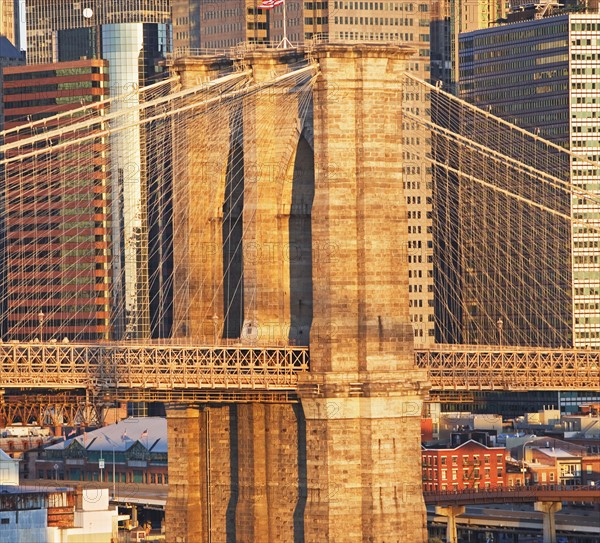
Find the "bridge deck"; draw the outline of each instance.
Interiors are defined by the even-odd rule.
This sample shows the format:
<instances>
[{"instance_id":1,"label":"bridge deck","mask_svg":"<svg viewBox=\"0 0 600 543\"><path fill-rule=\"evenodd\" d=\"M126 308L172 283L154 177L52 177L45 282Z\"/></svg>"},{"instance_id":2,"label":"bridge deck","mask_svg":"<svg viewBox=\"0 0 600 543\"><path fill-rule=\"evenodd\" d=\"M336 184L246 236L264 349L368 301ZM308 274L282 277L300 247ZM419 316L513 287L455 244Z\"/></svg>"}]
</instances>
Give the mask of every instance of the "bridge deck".
<instances>
[{"instance_id":1,"label":"bridge deck","mask_svg":"<svg viewBox=\"0 0 600 543\"><path fill-rule=\"evenodd\" d=\"M551 349L507 346L437 345L431 349L415 351L415 358L418 366L427 369L433 390L443 391L448 390L464 391L469 390L505 390L520 391L543 390L600 390L600 351L585 350Z\"/></svg>"},{"instance_id":2,"label":"bridge deck","mask_svg":"<svg viewBox=\"0 0 600 543\"><path fill-rule=\"evenodd\" d=\"M425 504L446 505L478 505L488 503L530 503L542 501L547 502L561 502L565 501L595 503L600 503L600 487L586 485L582 486L548 485L535 485L526 487L505 487L490 489L468 489L459 491L423 492Z\"/></svg>"},{"instance_id":3,"label":"bridge deck","mask_svg":"<svg viewBox=\"0 0 600 543\"><path fill-rule=\"evenodd\" d=\"M281 394L283 398L296 393L299 373L309 371L309 349L305 347L252 347L235 345L215 346L111 344L0 343L0 387L6 389L91 389L125 399L187 400L198 397L219 397L231 399L231 394L246 394L258 400L263 393ZM428 370L433 391L491 390L600 390L600 352L584 350L546 350L530 348L440 345L433 349L415 351L415 364Z\"/></svg>"}]
</instances>

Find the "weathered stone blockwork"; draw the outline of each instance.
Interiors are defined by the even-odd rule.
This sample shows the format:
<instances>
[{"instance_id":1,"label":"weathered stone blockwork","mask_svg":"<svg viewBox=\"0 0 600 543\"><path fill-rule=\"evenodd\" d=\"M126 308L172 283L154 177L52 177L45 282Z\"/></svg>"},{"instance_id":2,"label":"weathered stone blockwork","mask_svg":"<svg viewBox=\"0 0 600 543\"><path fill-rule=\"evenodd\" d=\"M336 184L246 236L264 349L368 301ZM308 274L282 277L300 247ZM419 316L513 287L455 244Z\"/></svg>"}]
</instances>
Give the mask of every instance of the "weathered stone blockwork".
<instances>
[{"instance_id":1,"label":"weathered stone blockwork","mask_svg":"<svg viewBox=\"0 0 600 543\"><path fill-rule=\"evenodd\" d=\"M274 127L284 119L281 98L274 95L268 104L255 101L244 105L244 237L245 325L273 327L264 343L299 339L283 333L296 318L310 329L311 372L302 378L301 405L243 404L183 411L169 411L171 450L167 534L168 541L207 542L209 530L213 541L249 543L324 542L422 543L426 540L425 513L420 480L420 417L427 375L414 367L413 334L409 319L405 200L402 187L401 98L400 75L410 51L399 47L323 45L312 51L321 69L314 92L314 136L293 126ZM298 53L267 52L243 59L260 82L284 70L286 61ZM285 244L297 238L305 257L307 241L312 243L312 265L302 262L294 269L285 258ZM249 252L262 244L277 248L277 266L257 259ZM275 184L265 184L264 174L273 173L273 163L282 165ZM203 240L201 200L194 235ZM200 156L216 152L199 138ZM314 167L303 168L298 159L310 160L314 156ZM199 265L183 251L189 269ZM195 328L195 317L189 312L189 328ZM175 427L187 437L176 436ZM292 204L300 200L299 212Z\"/></svg>"},{"instance_id":2,"label":"weathered stone blockwork","mask_svg":"<svg viewBox=\"0 0 600 543\"><path fill-rule=\"evenodd\" d=\"M215 300L219 306L223 299L223 252L222 231L223 209L226 185L227 158L230 147L230 109L224 106L217 114L206 115L202 112L186 111L176 124L179 128L175 136L174 152L176 156L174 162L178 167L173 193L174 304L174 337L188 337L207 342L213 342L215 337L223 328L223 311L215 310ZM183 88L200 86L215 78L225 66L222 57L210 57L206 59L180 59L177 69Z\"/></svg>"},{"instance_id":3,"label":"weathered stone blockwork","mask_svg":"<svg viewBox=\"0 0 600 543\"><path fill-rule=\"evenodd\" d=\"M299 438L304 439L297 429L302 422L302 413L298 406L273 404L241 404L198 408L171 408L167 410L170 450L169 473L169 492L167 506L167 541L197 543L209 541L209 530L212 543L247 542L288 542L302 541L304 518L295 512L299 503L303 503L301 487L303 462L298 463Z\"/></svg>"},{"instance_id":4,"label":"weathered stone blockwork","mask_svg":"<svg viewBox=\"0 0 600 543\"><path fill-rule=\"evenodd\" d=\"M402 149L397 127L401 125L401 74L409 51L393 47L326 45L315 51L321 71L314 93L315 195L312 212L313 244L336 247L329 260L320 264L321 272L313 275L314 309L313 327L319 328L319 340L311 341L311 368L302 402L306 417L308 501L305 518L306 541L355 542L363 541L420 543L426 540L424 505L421 496L420 473L420 418L426 374L414 368L412 330L409 317L406 245L406 209L402 186Z\"/></svg>"}]
</instances>

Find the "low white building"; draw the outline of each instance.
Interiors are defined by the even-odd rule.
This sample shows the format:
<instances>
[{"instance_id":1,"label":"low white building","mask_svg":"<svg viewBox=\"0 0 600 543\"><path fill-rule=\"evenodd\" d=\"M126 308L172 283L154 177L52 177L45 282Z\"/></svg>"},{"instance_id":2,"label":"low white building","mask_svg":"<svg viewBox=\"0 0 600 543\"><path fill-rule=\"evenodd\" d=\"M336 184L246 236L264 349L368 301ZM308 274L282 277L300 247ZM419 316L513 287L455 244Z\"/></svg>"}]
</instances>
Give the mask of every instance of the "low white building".
<instances>
[{"instance_id":1,"label":"low white building","mask_svg":"<svg viewBox=\"0 0 600 543\"><path fill-rule=\"evenodd\" d=\"M19 485L19 460L14 459L4 452L5 451L0 450L0 486L5 485Z\"/></svg>"},{"instance_id":2,"label":"low white building","mask_svg":"<svg viewBox=\"0 0 600 543\"><path fill-rule=\"evenodd\" d=\"M59 487L29 487L12 485L0 487L0 543L112 543L118 539L118 512L116 508L109 505L109 489L78 489Z\"/></svg>"},{"instance_id":3,"label":"low white building","mask_svg":"<svg viewBox=\"0 0 600 543\"><path fill-rule=\"evenodd\" d=\"M80 543L84 542L95 543L111 543L118 539L118 512L116 508L109 506L109 490L90 488L82 491L77 500L72 527L48 527L48 543Z\"/></svg>"}]
</instances>

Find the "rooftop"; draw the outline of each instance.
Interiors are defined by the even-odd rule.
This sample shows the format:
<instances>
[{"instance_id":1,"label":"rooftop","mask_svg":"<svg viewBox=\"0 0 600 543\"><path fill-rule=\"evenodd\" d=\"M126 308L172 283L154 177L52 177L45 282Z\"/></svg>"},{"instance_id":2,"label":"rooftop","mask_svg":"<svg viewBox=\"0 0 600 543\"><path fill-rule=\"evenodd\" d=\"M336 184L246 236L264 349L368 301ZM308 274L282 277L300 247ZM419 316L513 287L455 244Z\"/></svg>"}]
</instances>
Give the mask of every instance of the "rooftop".
<instances>
[{"instance_id":1,"label":"rooftop","mask_svg":"<svg viewBox=\"0 0 600 543\"><path fill-rule=\"evenodd\" d=\"M69 448L74 441L78 443L88 451L110 451L125 452L138 442L150 452L159 453L167 453L167 423L164 417L143 417L141 418L129 418L93 431L86 432L73 438L64 440L57 444L46 447L46 450L63 450Z\"/></svg>"}]
</instances>

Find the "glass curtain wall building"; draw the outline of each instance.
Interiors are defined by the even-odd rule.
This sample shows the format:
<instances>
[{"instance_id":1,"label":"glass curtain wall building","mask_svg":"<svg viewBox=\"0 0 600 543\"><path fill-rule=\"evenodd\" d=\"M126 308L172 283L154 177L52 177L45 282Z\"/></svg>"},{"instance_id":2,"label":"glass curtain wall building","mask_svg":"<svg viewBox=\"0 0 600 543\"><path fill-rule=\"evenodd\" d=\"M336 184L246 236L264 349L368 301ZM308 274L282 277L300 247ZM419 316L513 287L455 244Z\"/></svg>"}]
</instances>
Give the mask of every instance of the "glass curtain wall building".
<instances>
[{"instance_id":1,"label":"glass curtain wall building","mask_svg":"<svg viewBox=\"0 0 600 543\"><path fill-rule=\"evenodd\" d=\"M111 137L110 173L112 188L112 333L113 339L131 339L170 335L170 304L161 302L169 297L164 285L169 284L161 274L169 273L171 258L169 228L163 228L158 236L149 236L153 221L170 224L170 205L154 206L155 201L170 202L168 194L151 194L149 190L156 169L148 167L149 148L152 144L142 126L136 106L139 99L135 91L164 77L160 63L172 49L170 0L92 0L84 2L70 2L63 0L29 0L27 4L28 63L46 63L87 58L102 58L108 61L111 96L128 95L110 105L112 111L121 109L128 112L118 119L129 128L114 131ZM159 191L170 194L170 183L160 182ZM160 263L150 263L151 258L160 258ZM149 277L149 269L156 270L156 275ZM159 298L153 297L152 291L161 293Z\"/></svg>"},{"instance_id":2,"label":"glass curtain wall building","mask_svg":"<svg viewBox=\"0 0 600 543\"><path fill-rule=\"evenodd\" d=\"M523 22L462 34L460 38L460 96L470 102L570 150L575 154L595 162L600 161L600 13L568 14ZM554 338L559 346L600 348L600 225L600 169L590 164L572 159L568 174L573 185L592 195L583 199L574 195L565 204L566 213L576 220L569 229L565 229L560 240L547 240L563 247L562 258L556 261L556 268L569 278L562 296L545 300L548 315L565 324L559 337ZM537 240L536 251L542 247L542 240Z\"/></svg>"}]
</instances>

